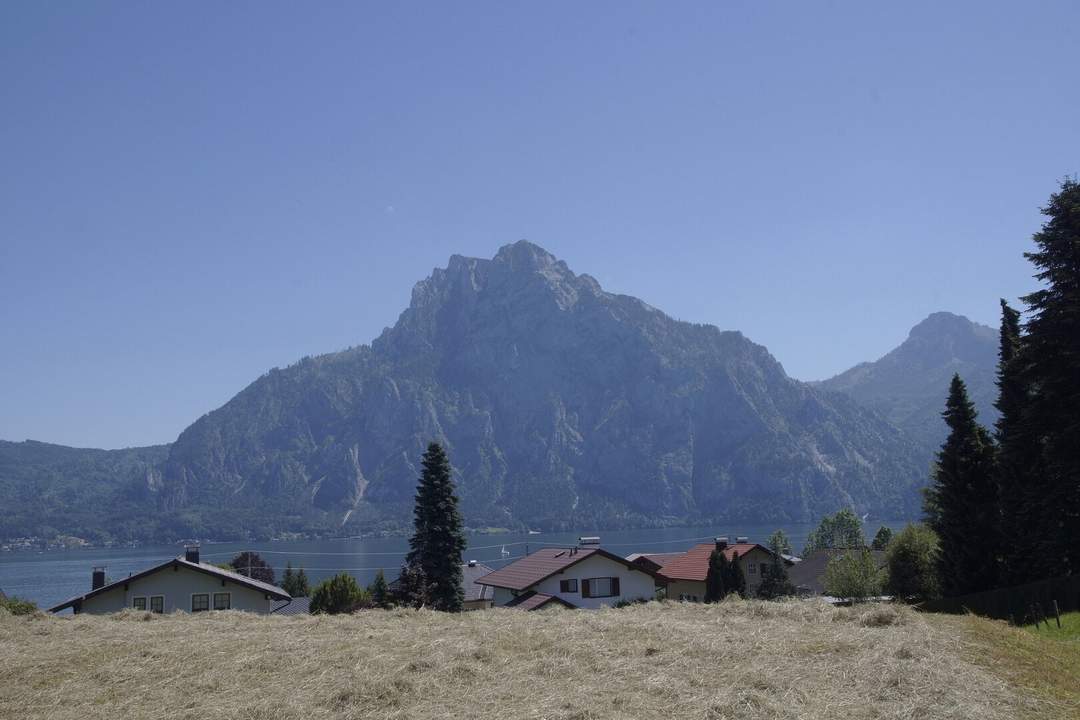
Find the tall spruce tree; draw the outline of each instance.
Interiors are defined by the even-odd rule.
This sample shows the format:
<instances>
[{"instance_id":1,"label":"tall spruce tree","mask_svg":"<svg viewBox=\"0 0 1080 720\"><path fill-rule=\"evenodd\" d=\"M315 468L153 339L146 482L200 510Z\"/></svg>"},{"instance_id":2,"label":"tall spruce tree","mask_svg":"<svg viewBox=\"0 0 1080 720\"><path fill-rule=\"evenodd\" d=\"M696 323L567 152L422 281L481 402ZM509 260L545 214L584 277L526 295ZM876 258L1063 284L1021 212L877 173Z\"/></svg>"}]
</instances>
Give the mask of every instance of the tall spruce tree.
<instances>
[{"instance_id":1,"label":"tall spruce tree","mask_svg":"<svg viewBox=\"0 0 1080 720\"><path fill-rule=\"evenodd\" d=\"M959 375L953 376L943 417L951 431L937 456L932 485L928 494L928 522L942 540L938 566L942 589L947 597L991 589L996 586L999 522L994 467L994 447L988 432L978 423L975 408Z\"/></svg>"},{"instance_id":2,"label":"tall spruce tree","mask_svg":"<svg viewBox=\"0 0 1080 720\"><path fill-rule=\"evenodd\" d=\"M1030 552L1034 573L1041 577L1080 572L1080 409L1080 237L1080 186L1075 179L1066 179L1042 212L1048 219L1034 238L1036 250L1024 255L1037 269L1036 277L1045 287L1023 298L1030 311L1022 351L1031 392L1025 418L1026 431L1030 433L1030 447L1038 449L1038 462L1032 475L1027 521L1034 531Z\"/></svg>"},{"instance_id":3,"label":"tall spruce tree","mask_svg":"<svg viewBox=\"0 0 1080 720\"><path fill-rule=\"evenodd\" d=\"M997 377L998 396L995 406L1000 414L995 426L997 453L995 472L998 494L1000 527L999 535L1002 539L999 584L1006 586L1024 583L1032 579L1030 549L1026 544L1004 542L1005 538L1019 534L1034 520L1030 511L1037 498L1033 496L1031 470L1036 466L1035 447L1024 419L1029 400L1027 377L1023 363L1020 312L1012 308L1002 298Z\"/></svg>"},{"instance_id":4,"label":"tall spruce tree","mask_svg":"<svg viewBox=\"0 0 1080 720\"><path fill-rule=\"evenodd\" d=\"M432 441L422 459L423 471L417 490L414 509L414 534L410 540L410 550L405 563L415 567L424 579L422 597L412 597L413 603L418 601L436 610L458 612L463 609L464 595L461 557L466 545L462 520L454 487L450 463L444 450L440 444Z\"/></svg>"},{"instance_id":5,"label":"tall spruce tree","mask_svg":"<svg viewBox=\"0 0 1080 720\"><path fill-rule=\"evenodd\" d=\"M728 561L723 550L717 547L710 554L706 580L706 586L704 602L709 603L719 602L727 593L726 581L730 574Z\"/></svg>"},{"instance_id":6,"label":"tall spruce tree","mask_svg":"<svg viewBox=\"0 0 1080 720\"><path fill-rule=\"evenodd\" d=\"M739 556L737 552L733 552L727 568L728 572L725 582L725 587L727 594L736 593L743 596L746 596L746 579L739 562Z\"/></svg>"}]
</instances>

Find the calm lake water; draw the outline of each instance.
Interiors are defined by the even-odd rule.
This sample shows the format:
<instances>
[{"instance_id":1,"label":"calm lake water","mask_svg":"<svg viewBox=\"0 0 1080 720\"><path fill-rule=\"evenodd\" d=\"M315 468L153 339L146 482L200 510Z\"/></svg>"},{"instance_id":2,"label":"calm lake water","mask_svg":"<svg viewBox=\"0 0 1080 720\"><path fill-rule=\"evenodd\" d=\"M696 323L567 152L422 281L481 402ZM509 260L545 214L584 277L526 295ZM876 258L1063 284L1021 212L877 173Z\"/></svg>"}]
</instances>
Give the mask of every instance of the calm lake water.
<instances>
[{"instance_id":1,"label":"calm lake water","mask_svg":"<svg viewBox=\"0 0 1080 720\"><path fill-rule=\"evenodd\" d=\"M0 553L0 591L33 601L45 608L90 590L92 566L105 566L108 579L117 580L184 553L181 545L159 545L134 548L86 549ZM395 578L408 548L407 537L302 541L202 544L201 555L204 562L226 563L240 551L255 550L273 566L279 578L288 561L295 568L304 567L312 585L341 571L349 572L363 584L369 583L379 569L383 569L388 580ZM750 537L750 541L765 542L777 525L749 525L690 527L620 531L587 531L530 535L520 534L472 535L463 559L480 561L495 569L544 545L573 545L579 536L598 535L604 548L623 556L636 552L668 552L681 551L719 535ZM789 524L783 526L797 554L802 548L813 524ZM871 521L865 529L870 537L882 523L898 531L906 521Z\"/></svg>"}]
</instances>

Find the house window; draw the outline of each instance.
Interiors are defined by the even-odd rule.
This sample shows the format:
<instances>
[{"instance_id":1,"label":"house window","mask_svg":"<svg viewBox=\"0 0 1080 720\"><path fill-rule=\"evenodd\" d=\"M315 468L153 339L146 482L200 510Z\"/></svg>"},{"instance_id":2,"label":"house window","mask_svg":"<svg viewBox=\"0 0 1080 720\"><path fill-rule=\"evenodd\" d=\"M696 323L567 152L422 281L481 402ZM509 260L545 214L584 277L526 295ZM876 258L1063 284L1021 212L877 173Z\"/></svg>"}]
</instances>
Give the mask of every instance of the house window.
<instances>
[{"instance_id":1,"label":"house window","mask_svg":"<svg viewBox=\"0 0 1080 720\"><path fill-rule=\"evenodd\" d=\"M752 575L756 574L756 564L753 562L749 562L748 565L748 574Z\"/></svg>"},{"instance_id":2,"label":"house window","mask_svg":"<svg viewBox=\"0 0 1080 720\"><path fill-rule=\"evenodd\" d=\"M226 593L214 593L214 610L227 610L231 608L231 593L224 592Z\"/></svg>"},{"instance_id":3,"label":"house window","mask_svg":"<svg viewBox=\"0 0 1080 720\"><path fill-rule=\"evenodd\" d=\"M209 594L202 593L204 594L193 594L191 601L191 612L200 612L209 610Z\"/></svg>"},{"instance_id":4,"label":"house window","mask_svg":"<svg viewBox=\"0 0 1080 720\"><path fill-rule=\"evenodd\" d=\"M158 596L150 596L150 611L153 613L163 614L164 596L160 595Z\"/></svg>"},{"instance_id":5,"label":"house window","mask_svg":"<svg viewBox=\"0 0 1080 720\"><path fill-rule=\"evenodd\" d=\"M578 593L578 579L560 580L560 593Z\"/></svg>"},{"instance_id":6,"label":"house window","mask_svg":"<svg viewBox=\"0 0 1080 720\"><path fill-rule=\"evenodd\" d=\"M133 608L137 610L147 610L147 597L133 597Z\"/></svg>"},{"instance_id":7,"label":"house window","mask_svg":"<svg viewBox=\"0 0 1080 720\"><path fill-rule=\"evenodd\" d=\"M595 598L614 597L619 595L619 578L615 577L608 577L606 578L595 578L587 579L582 581L582 596L586 598Z\"/></svg>"}]
</instances>

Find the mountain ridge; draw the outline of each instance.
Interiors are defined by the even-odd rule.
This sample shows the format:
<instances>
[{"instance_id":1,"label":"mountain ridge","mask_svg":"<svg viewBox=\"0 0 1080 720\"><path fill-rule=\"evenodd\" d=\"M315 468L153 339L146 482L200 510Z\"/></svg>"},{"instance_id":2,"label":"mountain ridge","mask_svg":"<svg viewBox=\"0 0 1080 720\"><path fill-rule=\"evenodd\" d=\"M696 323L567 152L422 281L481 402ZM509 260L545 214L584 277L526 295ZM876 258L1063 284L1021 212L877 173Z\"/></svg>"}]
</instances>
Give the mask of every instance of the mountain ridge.
<instances>
[{"instance_id":1,"label":"mountain ridge","mask_svg":"<svg viewBox=\"0 0 1080 720\"><path fill-rule=\"evenodd\" d=\"M467 521L474 527L626 527L726 519L809 520L844 505L877 515L905 516L916 512L925 475L915 444L884 419L844 395L825 392L789 377L768 350L735 331L676 320L635 297L605 292L590 275L578 274L538 245L519 240L486 259L455 255L414 286L408 308L370 344L305 358L283 369L272 369L184 430L138 488L164 524L190 536L220 536L223 528L240 532L378 532L407 527L419 456L429 439L448 445Z\"/></svg>"}]
</instances>

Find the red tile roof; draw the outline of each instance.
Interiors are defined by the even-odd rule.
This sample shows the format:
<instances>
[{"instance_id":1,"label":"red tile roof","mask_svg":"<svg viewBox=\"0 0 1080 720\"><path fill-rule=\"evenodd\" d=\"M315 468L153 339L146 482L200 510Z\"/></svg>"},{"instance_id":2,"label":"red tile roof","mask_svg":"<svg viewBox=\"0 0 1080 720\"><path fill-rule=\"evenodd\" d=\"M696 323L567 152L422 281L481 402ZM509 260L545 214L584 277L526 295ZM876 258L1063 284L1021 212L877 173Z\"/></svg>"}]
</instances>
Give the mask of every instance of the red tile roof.
<instances>
[{"instance_id":1,"label":"red tile roof","mask_svg":"<svg viewBox=\"0 0 1080 720\"><path fill-rule=\"evenodd\" d=\"M553 602L557 603L569 608L574 608L575 606L568 602L558 597L541 593L533 592L529 592L515 598L504 606L526 611L536 610Z\"/></svg>"},{"instance_id":2,"label":"red tile roof","mask_svg":"<svg viewBox=\"0 0 1080 720\"><path fill-rule=\"evenodd\" d=\"M543 548L494 572L477 579L478 584L517 590L524 590L561 571L587 558L595 555L608 558L628 568L646 572L643 568L633 565L628 561L605 550L595 548Z\"/></svg>"},{"instance_id":3,"label":"red tile roof","mask_svg":"<svg viewBox=\"0 0 1080 720\"><path fill-rule=\"evenodd\" d=\"M661 580L670 580L705 581L708 571L709 558L715 547L715 543L703 543L695 546L678 558L669 561L656 573ZM740 543L728 546L723 553L730 562L736 552L741 557L755 548L760 548L766 552L770 552L767 548L759 544L753 543Z\"/></svg>"}]
</instances>

